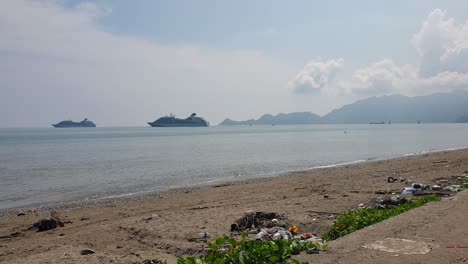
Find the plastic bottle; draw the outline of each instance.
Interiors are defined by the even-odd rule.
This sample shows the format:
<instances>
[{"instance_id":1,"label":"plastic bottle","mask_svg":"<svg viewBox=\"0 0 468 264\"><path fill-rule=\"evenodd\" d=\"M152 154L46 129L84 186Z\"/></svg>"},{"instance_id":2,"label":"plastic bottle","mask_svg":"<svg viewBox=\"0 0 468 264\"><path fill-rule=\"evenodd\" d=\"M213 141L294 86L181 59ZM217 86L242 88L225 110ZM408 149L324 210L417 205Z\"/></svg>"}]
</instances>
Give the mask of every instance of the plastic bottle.
<instances>
[{"instance_id":1,"label":"plastic bottle","mask_svg":"<svg viewBox=\"0 0 468 264\"><path fill-rule=\"evenodd\" d=\"M199 233L199 235L200 238L207 239L209 237L209 233L207 232L203 232Z\"/></svg>"}]
</instances>

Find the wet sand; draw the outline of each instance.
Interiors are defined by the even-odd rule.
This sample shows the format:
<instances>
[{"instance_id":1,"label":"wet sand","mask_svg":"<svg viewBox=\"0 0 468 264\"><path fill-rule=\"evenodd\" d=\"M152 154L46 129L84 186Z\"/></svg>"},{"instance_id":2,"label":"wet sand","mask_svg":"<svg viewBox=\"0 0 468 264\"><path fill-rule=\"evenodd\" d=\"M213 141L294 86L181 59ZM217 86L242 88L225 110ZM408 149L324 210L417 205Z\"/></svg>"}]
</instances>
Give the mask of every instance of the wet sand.
<instances>
[{"instance_id":1,"label":"wet sand","mask_svg":"<svg viewBox=\"0 0 468 264\"><path fill-rule=\"evenodd\" d=\"M321 234L333 221L330 216L356 207L361 203L367 203L381 195L374 192L378 190L396 194L408 184L403 181L388 183L386 178L391 177L429 184L433 184L442 179L455 180L468 170L468 149L446 151L387 160L366 162L358 164L289 173L278 177L241 182L227 183L204 187L180 189L162 193L100 201L82 202L47 208L29 210L21 209L26 215L17 215L19 210L4 210L0 219L0 263L130 263L155 258L174 263L178 257L199 254L206 248L203 241L193 240L201 232L209 232L211 239L230 233L230 225L247 212L258 211L281 213L287 215L287 222L298 226L301 231ZM49 217L52 210L57 212L59 218L65 222L65 226L43 232L24 231L35 222L43 218ZM95 254L84 256L80 255L80 251L88 248L94 250Z\"/></svg>"}]
</instances>

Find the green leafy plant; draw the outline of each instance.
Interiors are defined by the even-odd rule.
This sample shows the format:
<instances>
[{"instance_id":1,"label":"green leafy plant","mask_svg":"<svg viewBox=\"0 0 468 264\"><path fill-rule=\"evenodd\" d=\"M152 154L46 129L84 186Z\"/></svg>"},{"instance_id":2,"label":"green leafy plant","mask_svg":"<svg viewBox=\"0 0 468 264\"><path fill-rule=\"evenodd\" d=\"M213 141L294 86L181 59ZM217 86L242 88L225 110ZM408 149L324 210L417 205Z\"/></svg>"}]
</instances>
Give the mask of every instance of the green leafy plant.
<instances>
[{"instance_id":1,"label":"green leafy plant","mask_svg":"<svg viewBox=\"0 0 468 264\"><path fill-rule=\"evenodd\" d=\"M365 208L357 211L353 211L342 213L333 223L322 236L323 239L328 240L334 240L370 225L377 223L402 213L421 206L429 202L441 200L436 195L432 195L409 201L407 203L396 206L392 208Z\"/></svg>"},{"instance_id":2,"label":"green leafy plant","mask_svg":"<svg viewBox=\"0 0 468 264\"><path fill-rule=\"evenodd\" d=\"M265 263L291 263L300 264L300 262L291 258L292 255L296 255L304 251L318 251L321 245L319 243L303 242L295 240L277 240L264 242L249 240L247 238L247 234L243 232L242 237L239 241L227 236L218 238L214 243L208 243L209 251L203 256L197 258L191 257L182 258L178 259L178 264L227 264L234 263L238 264L251 263L267 264Z\"/></svg>"},{"instance_id":3,"label":"green leafy plant","mask_svg":"<svg viewBox=\"0 0 468 264\"><path fill-rule=\"evenodd\" d=\"M463 181L462 187L467 188L468 188L468 178L464 178Z\"/></svg>"}]
</instances>

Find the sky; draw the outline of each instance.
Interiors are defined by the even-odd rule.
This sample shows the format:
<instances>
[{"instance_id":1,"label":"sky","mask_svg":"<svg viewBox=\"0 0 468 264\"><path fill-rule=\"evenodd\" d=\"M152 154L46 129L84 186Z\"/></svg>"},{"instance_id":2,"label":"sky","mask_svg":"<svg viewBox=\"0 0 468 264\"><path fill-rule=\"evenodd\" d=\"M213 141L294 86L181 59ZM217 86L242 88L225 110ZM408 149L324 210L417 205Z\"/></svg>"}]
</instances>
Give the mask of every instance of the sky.
<instances>
[{"instance_id":1,"label":"sky","mask_svg":"<svg viewBox=\"0 0 468 264\"><path fill-rule=\"evenodd\" d=\"M416 96L468 88L468 1L439 0L389 1L380 0L358 1L262 1L205 1L101 0L91 1L69 0L1 0L0 6L0 127L45 127L65 119L80 120L87 117L99 126L144 126L147 122L172 113L182 119L194 112L216 125L226 118L237 120L257 118L266 113L272 114L305 111L323 115L330 111L363 98L394 94Z\"/></svg>"}]
</instances>

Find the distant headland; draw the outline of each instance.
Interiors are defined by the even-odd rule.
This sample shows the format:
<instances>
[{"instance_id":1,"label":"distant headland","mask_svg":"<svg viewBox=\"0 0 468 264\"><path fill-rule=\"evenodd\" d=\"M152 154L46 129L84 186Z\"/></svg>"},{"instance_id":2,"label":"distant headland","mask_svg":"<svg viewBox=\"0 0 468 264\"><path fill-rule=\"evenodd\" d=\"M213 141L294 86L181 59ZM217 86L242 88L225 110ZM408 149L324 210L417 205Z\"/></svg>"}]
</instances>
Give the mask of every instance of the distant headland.
<instances>
[{"instance_id":1,"label":"distant headland","mask_svg":"<svg viewBox=\"0 0 468 264\"><path fill-rule=\"evenodd\" d=\"M334 110L321 117L311 112L297 112L286 114L281 113L277 115L266 114L257 119L253 119L242 121L235 121L228 118L219 124L222 125L280 125L303 124L358 124L381 123L384 121L391 123L464 123L468 122L468 92L464 91L457 91L449 93L439 93L425 96L407 97L409 96L396 95L373 97L358 101Z\"/></svg>"}]
</instances>

